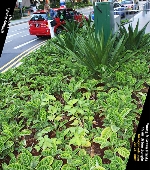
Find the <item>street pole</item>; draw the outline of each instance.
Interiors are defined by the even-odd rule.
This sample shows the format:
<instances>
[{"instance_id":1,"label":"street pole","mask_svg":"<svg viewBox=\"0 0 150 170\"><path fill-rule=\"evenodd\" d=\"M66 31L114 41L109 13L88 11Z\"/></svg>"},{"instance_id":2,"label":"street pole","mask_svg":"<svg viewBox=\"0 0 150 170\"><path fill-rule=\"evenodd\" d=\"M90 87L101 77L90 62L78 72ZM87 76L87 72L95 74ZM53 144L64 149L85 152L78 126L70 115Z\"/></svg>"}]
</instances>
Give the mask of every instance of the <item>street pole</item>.
<instances>
[{"instance_id":1,"label":"street pole","mask_svg":"<svg viewBox=\"0 0 150 170\"><path fill-rule=\"evenodd\" d=\"M22 0L18 0L19 4L19 7L21 11L21 17L23 17L22 8Z\"/></svg>"},{"instance_id":2,"label":"street pole","mask_svg":"<svg viewBox=\"0 0 150 170\"><path fill-rule=\"evenodd\" d=\"M21 7L21 15L23 18L22 6Z\"/></svg>"}]
</instances>

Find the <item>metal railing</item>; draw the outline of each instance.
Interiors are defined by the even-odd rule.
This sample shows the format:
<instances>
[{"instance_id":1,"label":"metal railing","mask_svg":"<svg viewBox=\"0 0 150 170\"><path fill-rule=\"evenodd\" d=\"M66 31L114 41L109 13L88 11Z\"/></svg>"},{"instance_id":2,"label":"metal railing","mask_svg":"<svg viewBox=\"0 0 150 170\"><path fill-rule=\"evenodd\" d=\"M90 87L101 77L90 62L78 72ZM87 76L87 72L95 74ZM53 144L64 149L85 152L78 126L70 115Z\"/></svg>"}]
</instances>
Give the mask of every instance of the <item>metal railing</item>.
<instances>
[{"instance_id":1,"label":"metal railing","mask_svg":"<svg viewBox=\"0 0 150 170\"><path fill-rule=\"evenodd\" d=\"M145 17L145 16L150 10L150 0L148 1L144 4L142 5L144 6L140 6L142 7L138 10L129 10L115 11L114 12L115 16L117 13L117 15L121 15L123 12L125 16L123 17L126 19L130 19L131 17L134 21L134 15L135 17L137 13L142 12L143 17Z\"/></svg>"},{"instance_id":2,"label":"metal railing","mask_svg":"<svg viewBox=\"0 0 150 170\"><path fill-rule=\"evenodd\" d=\"M143 16L145 16L145 13L146 15L149 10L150 12L150 1L147 1L143 6Z\"/></svg>"},{"instance_id":3,"label":"metal railing","mask_svg":"<svg viewBox=\"0 0 150 170\"><path fill-rule=\"evenodd\" d=\"M132 17L132 21L134 21L134 17L138 14L136 13L142 12L142 15L145 16L150 10L150 0L146 2L144 2L146 3L142 5L141 4L140 9L136 10L130 9L131 10L127 9L118 11L119 10L114 10L114 15L120 15L121 16L124 12L124 17L121 19L129 19L129 21ZM90 14L91 16L91 13Z\"/></svg>"}]
</instances>

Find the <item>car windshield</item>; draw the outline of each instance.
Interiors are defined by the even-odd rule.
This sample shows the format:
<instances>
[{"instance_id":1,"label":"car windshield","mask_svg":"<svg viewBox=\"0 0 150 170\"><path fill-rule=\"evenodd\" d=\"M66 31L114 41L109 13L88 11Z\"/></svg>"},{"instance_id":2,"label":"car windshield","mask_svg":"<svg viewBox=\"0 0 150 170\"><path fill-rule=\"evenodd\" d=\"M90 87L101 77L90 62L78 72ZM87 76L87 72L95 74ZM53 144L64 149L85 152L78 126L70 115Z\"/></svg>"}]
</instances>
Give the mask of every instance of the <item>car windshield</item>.
<instances>
[{"instance_id":1,"label":"car windshield","mask_svg":"<svg viewBox=\"0 0 150 170\"><path fill-rule=\"evenodd\" d=\"M133 4L133 1L122 1L121 4Z\"/></svg>"},{"instance_id":2,"label":"car windshield","mask_svg":"<svg viewBox=\"0 0 150 170\"><path fill-rule=\"evenodd\" d=\"M65 11L71 14L74 14L74 10L70 9L65 10L61 9L57 11L63 13Z\"/></svg>"},{"instance_id":3,"label":"car windshield","mask_svg":"<svg viewBox=\"0 0 150 170\"><path fill-rule=\"evenodd\" d=\"M114 3L113 8L121 7L122 6L118 3Z\"/></svg>"},{"instance_id":4,"label":"car windshield","mask_svg":"<svg viewBox=\"0 0 150 170\"><path fill-rule=\"evenodd\" d=\"M42 14L33 14L30 20L32 21L36 21L39 20L37 21L41 20L42 20L42 21L46 19L46 13Z\"/></svg>"},{"instance_id":5,"label":"car windshield","mask_svg":"<svg viewBox=\"0 0 150 170\"><path fill-rule=\"evenodd\" d=\"M63 16L74 16L75 15L75 11L71 9L64 9L66 10L62 9L58 9L60 10L57 10L57 16L60 17L63 13Z\"/></svg>"}]
</instances>

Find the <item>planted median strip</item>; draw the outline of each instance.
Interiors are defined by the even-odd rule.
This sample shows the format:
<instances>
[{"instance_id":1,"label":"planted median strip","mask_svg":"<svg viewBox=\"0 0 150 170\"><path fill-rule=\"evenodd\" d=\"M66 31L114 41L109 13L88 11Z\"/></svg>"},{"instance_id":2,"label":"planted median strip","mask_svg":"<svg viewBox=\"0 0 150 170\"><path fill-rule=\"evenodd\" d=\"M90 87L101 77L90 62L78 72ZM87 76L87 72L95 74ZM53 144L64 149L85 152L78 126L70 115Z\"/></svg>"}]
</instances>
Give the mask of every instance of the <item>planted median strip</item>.
<instances>
[{"instance_id":1,"label":"planted median strip","mask_svg":"<svg viewBox=\"0 0 150 170\"><path fill-rule=\"evenodd\" d=\"M134 137L146 97L147 88L150 82L149 69L149 48L150 38L149 34L143 34L137 31L130 29L130 39L126 31L126 36L121 35L123 28L120 30L120 34L115 37L110 38L108 43L104 45L103 38L103 34L99 34L96 41L93 33L95 28L88 25L82 28L67 24L66 29L72 28L72 30L62 34L55 38L47 41L46 44L36 51L36 53L30 53L28 57L22 60L22 65L14 69L11 69L0 75L0 126L1 135L0 142L0 160L1 166L4 170L17 169L25 170L30 169L35 169L39 170L43 169L62 170L68 169L73 170L94 170L98 169L103 170L125 170ZM130 43L130 49L127 44ZM122 40L119 36L123 37Z\"/></svg>"}]
</instances>

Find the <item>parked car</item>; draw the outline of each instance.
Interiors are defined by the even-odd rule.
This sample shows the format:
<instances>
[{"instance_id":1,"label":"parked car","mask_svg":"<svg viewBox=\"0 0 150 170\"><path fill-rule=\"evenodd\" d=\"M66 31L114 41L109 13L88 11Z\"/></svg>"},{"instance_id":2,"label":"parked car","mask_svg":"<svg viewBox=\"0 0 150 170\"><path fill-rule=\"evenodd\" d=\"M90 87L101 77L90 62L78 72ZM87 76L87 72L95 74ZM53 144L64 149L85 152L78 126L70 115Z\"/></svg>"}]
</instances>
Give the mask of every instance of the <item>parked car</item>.
<instances>
[{"instance_id":1,"label":"parked car","mask_svg":"<svg viewBox=\"0 0 150 170\"><path fill-rule=\"evenodd\" d=\"M29 21L29 31L30 35L36 35L37 37L46 36L50 36L50 30L48 24L47 15L46 17L46 12L44 10L41 10L34 12L32 16ZM76 20L77 22L81 22L83 18L82 19L82 14L78 13L74 10L71 8L64 9L60 8L54 8L54 9L57 13L57 15L55 19L56 23L56 25L54 27L54 32L55 34L59 34L64 28L63 25L65 25L67 19L68 20ZM60 18L60 15L58 14L65 14L64 18ZM88 19L85 15L85 19L88 20Z\"/></svg>"},{"instance_id":2,"label":"parked car","mask_svg":"<svg viewBox=\"0 0 150 170\"><path fill-rule=\"evenodd\" d=\"M114 15L120 15L122 19L124 16L125 18L126 11L126 7L122 6L120 3L116 2L114 2L113 5L114 11ZM94 22L94 11L91 11L90 14L92 22L93 20Z\"/></svg>"},{"instance_id":3,"label":"parked car","mask_svg":"<svg viewBox=\"0 0 150 170\"><path fill-rule=\"evenodd\" d=\"M92 11L91 13L90 11L91 20L94 21L94 11Z\"/></svg>"},{"instance_id":4,"label":"parked car","mask_svg":"<svg viewBox=\"0 0 150 170\"><path fill-rule=\"evenodd\" d=\"M119 3L115 2L113 5L114 11L114 15L120 15L122 19L123 17L124 19L126 12L126 7L123 6Z\"/></svg>"},{"instance_id":5,"label":"parked car","mask_svg":"<svg viewBox=\"0 0 150 170\"><path fill-rule=\"evenodd\" d=\"M30 7L30 12L34 12L34 11L36 7L34 4L31 4Z\"/></svg>"},{"instance_id":6,"label":"parked car","mask_svg":"<svg viewBox=\"0 0 150 170\"><path fill-rule=\"evenodd\" d=\"M125 7L129 10L139 10L139 4L137 0L136 4L134 1L130 0L123 0L121 3L121 5Z\"/></svg>"}]
</instances>

